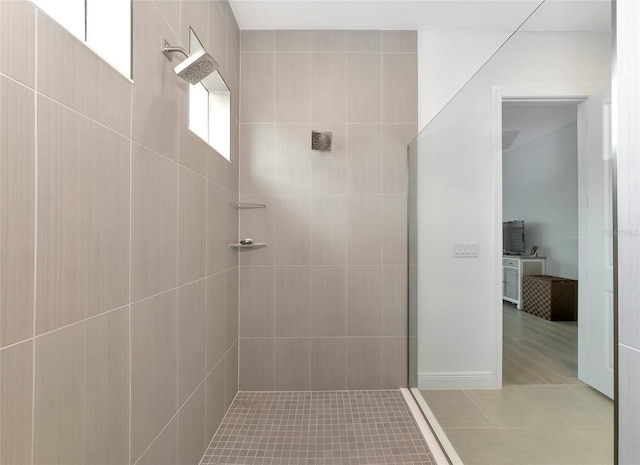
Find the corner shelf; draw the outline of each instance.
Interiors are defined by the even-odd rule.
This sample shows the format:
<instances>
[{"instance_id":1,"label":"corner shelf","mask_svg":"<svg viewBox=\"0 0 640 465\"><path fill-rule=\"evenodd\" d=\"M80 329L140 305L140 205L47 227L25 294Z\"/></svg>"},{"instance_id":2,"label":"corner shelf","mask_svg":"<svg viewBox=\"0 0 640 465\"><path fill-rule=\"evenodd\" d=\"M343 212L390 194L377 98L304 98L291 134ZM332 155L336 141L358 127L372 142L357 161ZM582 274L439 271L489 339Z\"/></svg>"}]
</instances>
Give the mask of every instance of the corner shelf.
<instances>
[{"instance_id":1,"label":"corner shelf","mask_svg":"<svg viewBox=\"0 0 640 465\"><path fill-rule=\"evenodd\" d=\"M260 243L246 244L234 243L232 244L228 244L229 249L230 248L245 249L252 249L265 247L268 245L265 243Z\"/></svg>"},{"instance_id":2,"label":"corner shelf","mask_svg":"<svg viewBox=\"0 0 640 465\"><path fill-rule=\"evenodd\" d=\"M258 203L246 202L239 202L229 201L228 204L232 206L236 207L240 209L249 209L262 208L266 208L267 206L268 205Z\"/></svg>"}]
</instances>

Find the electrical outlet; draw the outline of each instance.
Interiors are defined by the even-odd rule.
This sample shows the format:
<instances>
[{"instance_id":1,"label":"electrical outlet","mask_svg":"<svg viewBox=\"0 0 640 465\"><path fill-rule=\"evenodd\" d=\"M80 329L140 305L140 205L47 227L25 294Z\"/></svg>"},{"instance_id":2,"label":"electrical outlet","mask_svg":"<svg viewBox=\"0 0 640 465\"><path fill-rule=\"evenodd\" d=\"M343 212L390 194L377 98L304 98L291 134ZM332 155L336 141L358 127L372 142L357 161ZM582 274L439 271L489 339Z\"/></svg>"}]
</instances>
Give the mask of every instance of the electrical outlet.
<instances>
[{"instance_id":1,"label":"electrical outlet","mask_svg":"<svg viewBox=\"0 0 640 465\"><path fill-rule=\"evenodd\" d=\"M475 243L453 243L453 258L463 258L478 257L478 252L479 244L474 242Z\"/></svg>"}]
</instances>

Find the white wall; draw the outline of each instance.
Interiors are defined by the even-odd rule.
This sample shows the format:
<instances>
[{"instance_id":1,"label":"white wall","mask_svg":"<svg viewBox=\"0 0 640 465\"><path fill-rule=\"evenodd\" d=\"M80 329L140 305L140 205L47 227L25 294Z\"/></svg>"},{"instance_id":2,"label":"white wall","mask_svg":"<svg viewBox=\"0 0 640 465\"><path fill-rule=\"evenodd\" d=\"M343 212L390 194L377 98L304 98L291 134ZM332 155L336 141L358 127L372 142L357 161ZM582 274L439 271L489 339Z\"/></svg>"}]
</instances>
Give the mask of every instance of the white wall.
<instances>
[{"instance_id":1,"label":"white wall","mask_svg":"<svg viewBox=\"0 0 640 465\"><path fill-rule=\"evenodd\" d=\"M578 177L577 154L577 123L573 122L515 149L503 153L503 221L517 218L525 221L525 250L529 251L534 244L539 246L539 255L547 257L546 264L546 274L573 279L578 279Z\"/></svg>"},{"instance_id":2,"label":"white wall","mask_svg":"<svg viewBox=\"0 0 640 465\"><path fill-rule=\"evenodd\" d=\"M418 31L418 94L419 112L418 125L420 129L424 128L430 121L480 68L508 37L511 32L503 31Z\"/></svg>"},{"instance_id":3,"label":"white wall","mask_svg":"<svg viewBox=\"0 0 640 465\"><path fill-rule=\"evenodd\" d=\"M608 33L544 33L526 32L513 37L494 58L427 128L419 137L418 233L419 237L418 265L419 335L418 360L419 382L423 388L497 388L501 387L501 241L502 204L500 199L501 157L492 157L496 149L500 150L500 125L492 126L498 111L493 105L493 87L552 89L586 89L587 94L608 84L610 77L610 39ZM451 257L452 242L479 242L478 258L455 259Z\"/></svg>"}]
</instances>

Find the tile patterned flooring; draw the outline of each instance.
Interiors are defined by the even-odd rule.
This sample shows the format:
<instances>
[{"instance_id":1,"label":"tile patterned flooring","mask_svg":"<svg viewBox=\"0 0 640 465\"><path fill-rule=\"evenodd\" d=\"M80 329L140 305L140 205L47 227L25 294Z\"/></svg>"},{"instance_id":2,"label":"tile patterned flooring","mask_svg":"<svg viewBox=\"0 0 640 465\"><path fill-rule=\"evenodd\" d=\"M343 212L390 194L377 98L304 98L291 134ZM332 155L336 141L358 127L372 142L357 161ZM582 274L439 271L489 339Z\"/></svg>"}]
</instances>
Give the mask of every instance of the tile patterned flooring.
<instances>
[{"instance_id":1,"label":"tile patterned flooring","mask_svg":"<svg viewBox=\"0 0 640 465\"><path fill-rule=\"evenodd\" d=\"M239 392L203 458L201 464L307 465L334 464L346 465L403 464L418 464L427 465L435 463L411 414L400 391L320 391L298 392Z\"/></svg>"},{"instance_id":2,"label":"tile patterned flooring","mask_svg":"<svg viewBox=\"0 0 640 465\"><path fill-rule=\"evenodd\" d=\"M517 310L508 303L504 308L504 348L503 379L505 387L501 390L420 391L465 465L607 465L613 463L613 401L576 379L577 363L577 325L573 322L550 322Z\"/></svg>"}]
</instances>

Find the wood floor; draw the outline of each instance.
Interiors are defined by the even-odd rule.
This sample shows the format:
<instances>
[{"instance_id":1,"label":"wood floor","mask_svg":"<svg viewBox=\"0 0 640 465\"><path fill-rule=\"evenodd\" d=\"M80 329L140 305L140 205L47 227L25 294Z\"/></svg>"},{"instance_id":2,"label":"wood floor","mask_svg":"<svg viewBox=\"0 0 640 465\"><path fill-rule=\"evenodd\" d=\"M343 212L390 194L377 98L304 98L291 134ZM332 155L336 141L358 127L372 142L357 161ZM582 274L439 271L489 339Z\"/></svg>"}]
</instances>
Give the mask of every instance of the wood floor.
<instances>
[{"instance_id":1,"label":"wood floor","mask_svg":"<svg viewBox=\"0 0 640 465\"><path fill-rule=\"evenodd\" d=\"M503 385L578 384L577 373L578 329L577 322L549 321L518 310L514 304L504 302L503 311Z\"/></svg>"}]
</instances>

